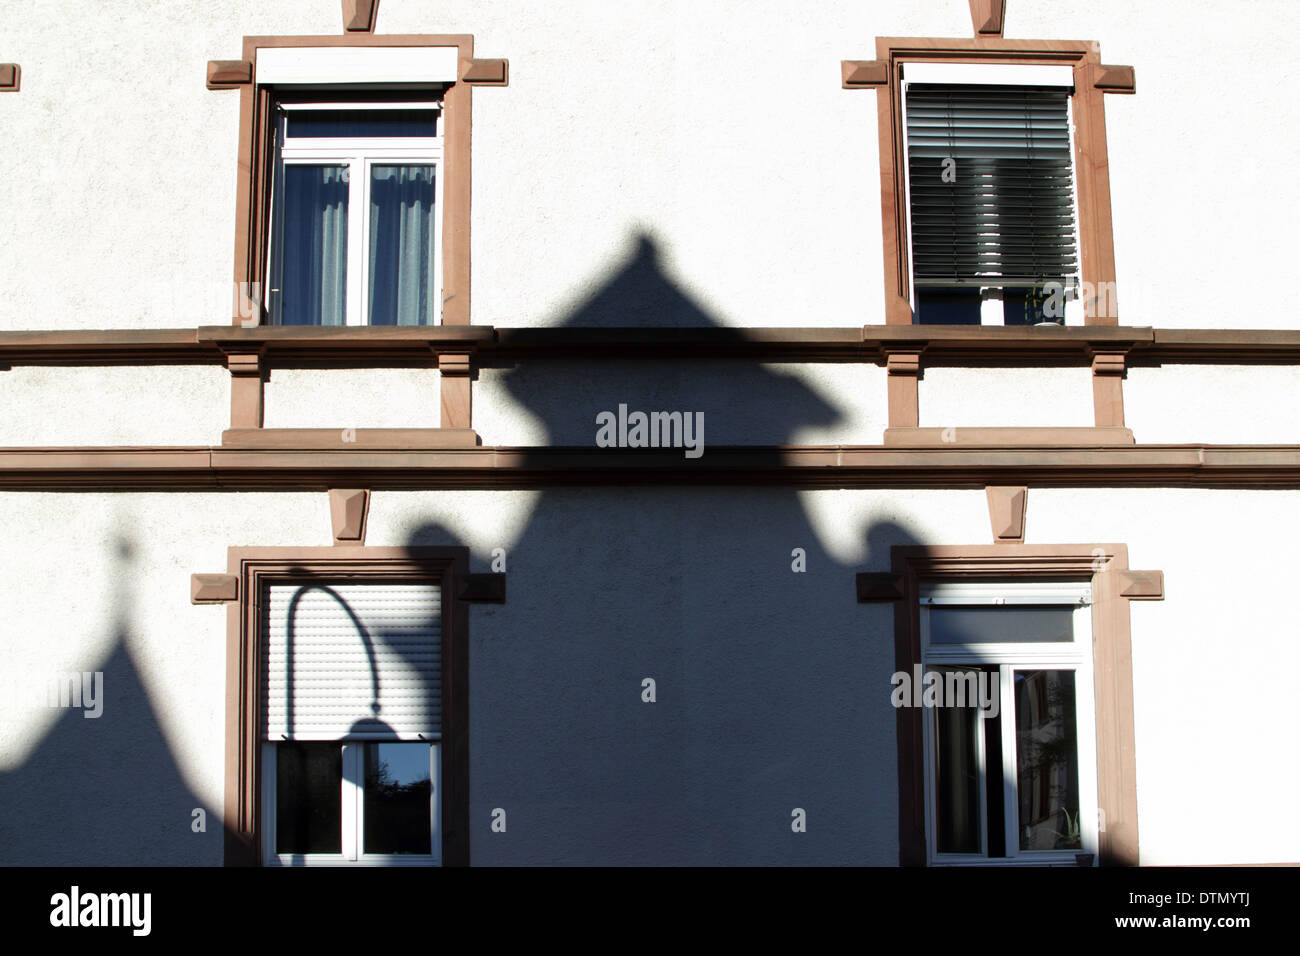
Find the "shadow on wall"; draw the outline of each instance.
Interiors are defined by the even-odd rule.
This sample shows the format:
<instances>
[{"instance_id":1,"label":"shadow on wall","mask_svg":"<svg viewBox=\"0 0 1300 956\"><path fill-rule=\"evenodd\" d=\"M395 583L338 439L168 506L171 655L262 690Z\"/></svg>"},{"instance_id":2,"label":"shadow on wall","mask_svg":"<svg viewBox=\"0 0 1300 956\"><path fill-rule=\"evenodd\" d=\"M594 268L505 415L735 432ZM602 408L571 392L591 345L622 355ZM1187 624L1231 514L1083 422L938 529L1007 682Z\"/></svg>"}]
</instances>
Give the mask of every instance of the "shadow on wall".
<instances>
[{"instance_id":1,"label":"shadow on wall","mask_svg":"<svg viewBox=\"0 0 1300 956\"><path fill-rule=\"evenodd\" d=\"M510 395L543 421L552 443L593 447L597 412L618 408L703 412L706 426L703 456L679 459L660 484L547 487L508 557L509 602L470 608L470 862L492 864L895 864L898 860L897 713L892 709L893 608L856 603L853 566L838 561L823 547L795 488L747 483L743 474L699 479L717 443L760 444L773 449L756 467L781 465L780 449L801 428L839 422L840 411L797 379L750 360L683 359L524 363L502 375ZM202 806L181 778L129 654L130 608L119 602L115 649L104 667L105 714L95 721L67 711L22 767L0 775L0 861L8 863L122 864L221 863L221 814L207 807L207 833L190 832L191 811ZM642 236L627 266L563 322L567 325L721 326L661 271L652 242ZM901 525L884 521L866 530L869 568L888 569L890 546L918 544ZM407 536L409 546L463 545L432 513Z\"/></svg>"},{"instance_id":2,"label":"shadow on wall","mask_svg":"<svg viewBox=\"0 0 1300 956\"><path fill-rule=\"evenodd\" d=\"M224 838L220 809L206 806L186 784L138 673L130 648L132 608L123 588L116 594L112 649L103 665L91 665L103 675L97 694L94 677L84 683L88 693L76 708L70 687L54 700L68 704L22 766L0 774L0 865L185 865L221 863ZM133 547L123 539L115 547L116 581L129 579ZM48 701L47 686L55 675L31 675L32 693ZM85 717L93 694L99 717ZM197 831L196 810L202 811L203 832Z\"/></svg>"},{"instance_id":3,"label":"shadow on wall","mask_svg":"<svg viewBox=\"0 0 1300 956\"><path fill-rule=\"evenodd\" d=\"M614 276L589 296L562 324L571 327L604 328L626 327L647 328L708 328L720 325L702 307L666 276L660 262L660 254L656 240L648 232L639 232L633 236L632 250Z\"/></svg>"},{"instance_id":4,"label":"shadow on wall","mask_svg":"<svg viewBox=\"0 0 1300 956\"><path fill-rule=\"evenodd\" d=\"M894 657L892 606L856 603L854 571L823 548L797 491L790 487L750 485L742 473L700 479L717 444L768 446L755 467L782 465L781 446L806 427L835 425L842 413L800 380L748 359L686 359L523 362L501 375L509 395L542 421L550 444L592 447L601 410L703 412L706 446L698 460L661 449L608 451L674 457L659 485L546 488L508 557L509 599L503 606L474 606L470 630L471 858L476 864L897 864L898 858L897 718L889 701ZM653 240L641 235L626 266L561 323L564 327L620 326L724 327L662 272ZM871 567L889 569L889 546L918 544L900 525L883 522L867 531ZM411 534L410 545L455 545L455 539L432 522ZM491 828L496 810L505 812L506 832Z\"/></svg>"},{"instance_id":5,"label":"shadow on wall","mask_svg":"<svg viewBox=\"0 0 1300 956\"><path fill-rule=\"evenodd\" d=\"M618 418L621 404L629 417L635 413L680 412L684 416L683 429L702 424L704 445L778 445L792 442L800 429L833 427L843 422L843 411L778 365L733 358L655 356L647 353L642 357L550 359L517 362L494 378L512 399L540 421L545 431L544 444L590 448L597 443L597 416L604 412ZM714 329L722 341L747 342L744 330L727 325L676 285L661 267L658 244L649 235L633 236L632 251L619 270L557 325L561 328L581 329L635 327ZM702 461L686 462L697 472L707 467L707 453ZM780 455L758 464L781 465Z\"/></svg>"}]
</instances>

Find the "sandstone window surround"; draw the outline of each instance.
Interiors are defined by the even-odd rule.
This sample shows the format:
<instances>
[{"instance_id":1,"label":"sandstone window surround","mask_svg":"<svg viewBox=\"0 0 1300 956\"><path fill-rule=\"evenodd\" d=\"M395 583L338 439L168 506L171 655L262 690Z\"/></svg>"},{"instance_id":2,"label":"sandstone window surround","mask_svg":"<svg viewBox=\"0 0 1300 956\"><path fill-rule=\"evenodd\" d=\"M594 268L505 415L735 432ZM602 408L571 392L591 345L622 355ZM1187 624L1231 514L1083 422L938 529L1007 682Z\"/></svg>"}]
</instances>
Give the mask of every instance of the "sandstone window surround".
<instances>
[{"instance_id":1,"label":"sandstone window surround","mask_svg":"<svg viewBox=\"0 0 1300 956\"><path fill-rule=\"evenodd\" d=\"M509 63L503 59L475 59L472 35L374 35L375 3L345 3L343 36L245 36L240 60L210 60L207 71L208 89L240 91L233 285L236 291L231 340L222 344L232 376L231 428L224 442L237 444L262 427L262 386L270 368L261 330L268 320L266 297L274 171L276 167L276 98L290 90L328 96L332 92L365 90L379 98L422 90L438 100L442 153L439 169L441 325L462 327L470 324L470 230L472 89L476 86L506 86ZM442 429L456 430L455 443L476 442L471 430L472 347L462 348L431 330L429 365L441 369ZM308 336L339 336L339 344L358 335L408 338L412 330L375 327L349 329L310 328ZM330 442L370 443L371 439L390 444L395 437L348 433L341 428L331 432ZM265 439L290 444L321 442L319 434ZM424 444L430 430L420 429L395 439L407 444Z\"/></svg>"},{"instance_id":2,"label":"sandstone window surround","mask_svg":"<svg viewBox=\"0 0 1300 956\"><path fill-rule=\"evenodd\" d=\"M1079 692L1091 691L1091 711L1095 716L1095 746L1080 746L1080 755L1094 750L1097 820L1095 861L1102 866L1139 864L1132 658L1129 600L1163 600L1163 572L1130 570L1127 545L1111 543L1029 545L1022 542L1027 487L987 486L993 545L897 546L891 550L891 569L886 572L863 572L855 577L859 603L894 602L894 669L907 675L925 664L922 624L925 589L941 583L999 582L1008 587L1018 582L1071 581L1089 589L1088 624L1091 631L1092 658L1080 672L1091 671L1091 687L1079 686ZM921 709L901 706L897 711L900 864L922 866L935 861L933 802L928 792L926 727ZM1092 863L1084 854L1077 862Z\"/></svg>"},{"instance_id":3,"label":"sandstone window surround","mask_svg":"<svg viewBox=\"0 0 1300 956\"><path fill-rule=\"evenodd\" d=\"M500 603L505 601L505 574L469 574L469 551L463 547L369 547L364 545L368 492L362 489L332 491L330 498L335 543L329 547L229 548L227 573L192 574L191 599L194 604L225 605L227 614L225 774L226 865L287 862L274 852L267 801L275 789L266 748L282 735L268 736L268 721L284 719L266 707L266 652L275 628L265 604L273 586L296 594L342 592L368 585L435 588L441 599L436 622L432 622L439 635L439 655L433 678L438 684L436 761L430 777L437 788L438 815L431 828L437 843L432 852L407 862L467 865L469 860L468 604L478 602ZM372 733L363 726L345 734L304 734L309 747L328 737L342 747L377 742L418 742L422 739L394 725L394 733ZM365 806L354 787L340 787L343 804L351 791L353 809L359 816ZM340 831L344 843L365 830L359 825ZM358 858L366 856L364 847L353 844ZM358 630L358 648L365 644Z\"/></svg>"},{"instance_id":4,"label":"sandstone window surround","mask_svg":"<svg viewBox=\"0 0 1300 956\"><path fill-rule=\"evenodd\" d=\"M876 60L844 60L840 69L844 89L877 89L885 287L885 323L910 325L914 320L911 306L912 288L906 184L905 123L902 94L905 64L1064 66L1073 70L1073 89L1070 97L1074 131L1074 164L1078 202L1078 233L1086 324L1118 325L1118 313L1104 109L1104 94L1135 92L1133 68L1102 65L1099 44L1081 41L1006 39L1002 35L1004 4L999 0L971 0L974 38L876 38Z\"/></svg>"}]
</instances>

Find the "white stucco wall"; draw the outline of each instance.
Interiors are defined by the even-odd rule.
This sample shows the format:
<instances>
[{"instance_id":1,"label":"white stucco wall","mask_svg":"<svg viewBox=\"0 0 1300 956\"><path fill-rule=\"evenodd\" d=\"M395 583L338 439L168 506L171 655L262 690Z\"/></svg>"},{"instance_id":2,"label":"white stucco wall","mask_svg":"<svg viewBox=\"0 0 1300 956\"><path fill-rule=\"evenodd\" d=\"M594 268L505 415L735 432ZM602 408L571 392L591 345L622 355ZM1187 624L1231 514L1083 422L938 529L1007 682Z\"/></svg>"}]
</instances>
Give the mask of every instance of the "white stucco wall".
<instances>
[{"instance_id":1,"label":"white stucco wall","mask_svg":"<svg viewBox=\"0 0 1300 956\"><path fill-rule=\"evenodd\" d=\"M816 852L847 861L893 863L897 852L894 720L888 701L893 664L892 609L855 603L852 573L886 568L891 544L983 544L990 539L985 496L977 490L612 489L493 492L378 492L371 502L369 545L466 543L474 570L488 570L495 548L506 554L508 603L471 609L472 853L482 863L634 859L644 853L769 862L804 858L762 835L775 808L813 804ZM218 817L222 806L225 610L189 604L189 573L224 570L229 545L327 545L328 499L322 494L0 493L10 544L0 556L0 651L15 672L36 683L53 671L109 669L106 712L94 723L35 703L8 685L0 706L0 785L39 771L56 785L85 770L76 760L50 762L90 732L111 732L124 707L142 727L133 747L159 750L143 773L157 791L113 819L116 834L141 835L144 857L218 863L217 827L190 839L188 801ZM1030 489L1026 535L1028 543L1123 542L1134 568L1165 571L1166 600L1131 604L1140 835L1143 864L1276 862L1300 859L1300 846L1270 813L1241 814L1260 800L1260 781L1285 794L1300 784L1300 773L1285 759L1293 700L1284 676L1300 666L1296 627L1287 608L1262 596L1286 591L1291 570L1282 552L1300 531L1300 492L1201 489ZM66 835L104 829L104 819L64 820L53 810L5 839L49 851L44 860L86 861L95 848L67 846ZM660 700L655 716L627 707L645 675L658 677ZM103 772L92 795L109 805L140 784ZM511 842L490 840L487 814L496 806L512 807ZM680 839L715 819L709 847L689 849ZM789 569L794 547L806 551L807 573ZM557 760L552 773L533 773L530 760ZM678 791L665 759L691 784ZM780 727L759 728L767 712L780 716ZM120 698L138 680L142 702ZM1249 594L1231 586L1249 578Z\"/></svg>"},{"instance_id":2,"label":"white stucco wall","mask_svg":"<svg viewBox=\"0 0 1300 956\"><path fill-rule=\"evenodd\" d=\"M230 373L220 366L149 366L67 367L19 366L0 372L0 446L219 445L221 430L228 426L230 411Z\"/></svg>"},{"instance_id":3,"label":"white stucco wall","mask_svg":"<svg viewBox=\"0 0 1300 956\"><path fill-rule=\"evenodd\" d=\"M471 610L473 814L502 803L518 810L508 843L473 833L476 862L622 861L679 853L746 862L801 862L800 852L857 863L897 861L896 742L890 693L892 609L855 603L852 573L886 568L891 544L988 542L987 503L979 490L601 489L375 494L368 543L467 543L481 572L497 547L509 554L510 601ZM884 321L875 93L840 89L839 60L874 57L875 36L970 35L966 4L681 0L645 5L511 0L383 1L381 33L474 33L478 56L510 58L511 86L474 93L473 321L501 325L857 326ZM115 862L114 839L138 845L144 861L219 863L224 746L225 610L189 604L189 574L224 570L229 545L328 545L328 501L323 493L0 493L7 543L0 551L0 654L10 678L0 699L0 784L19 797L52 786L87 810L0 822L0 852L51 863ZM7 175L0 177L0 330L180 328L229 322L239 95L204 89L206 61L238 57L243 35L340 33L338 2L43 3L33 12L0 0L4 59L23 65L21 92L0 95ZM1289 755L1294 696L1283 678L1300 664L1294 615L1271 595L1287 592L1300 509L1296 490L1031 489L1028 542L1124 541L1134 566L1165 571L1166 601L1131 605L1142 863L1296 862L1300 842L1260 794L1294 792L1300 775ZM1290 165L1300 140L1293 116L1300 76L1286 45L1300 27L1300 5L1276 0L1170 5L1067 1L1011 5L1008 36L1099 40L1105 62L1136 66L1138 94L1105 98L1121 322L1162 327L1292 328L1295 318L1266 295L1267 277L1290 276L1300 245L1289 217L1300 196ZM487 444L592 444L595 412L618 407L706 412L706 443L873 444L884 430L885 374L877 365L543 362L480 370L473 422ZM215 444L229 419L229 374L219 367L19 368L0 373L0 445ZM1140 442L1296 442L1295 368L1133 367L1125 384L1126 420ZM928 368L919 386L922 426L1092 425L1089 369ZM269 427L436 426L439 402L436 370L274 370L266 391ZM151 735L127 742L113 736L115 708L93 723L32 701L27 683L59 670L111 670L110 699ZM793 848L762 836L777 816L814 799L808 845ZM630 713L621 694L649 672L664 674L664 708ZM87 780L78 761L95 732L109 743ZM191 806L210 810L207 834L190 833ZM792 548L807 550L807 576L789 571ZM710 837L692 848L678 842L711 824Z\"/></svg>"},{"instance_id":4,"label":"white stucco wall","mask_svg":"<svg viewBox=\"0 0 1300 956\"><path fill-rule=\"evenodd\" d=\"M1248 862L1294 862L1300 859L1300 842L1292 828L1277 825L1277 814L1286 812L1274 795L1293 793L1300 784L1300 770L1292 758L1295 694L1290 678L1300 667L1300 631L1292 608L1275 597L1294 591L1295 566L1288 549L1300 532L1300 493L1293 491L1166 489L1033 489L1029 495L1025 539L1032 543L1095 541L1128 543L1131 567L1164 571L1166 596L1163 602L1130 602L1141 861L1144 865L1224 864Z\"/></svg>"},{"instance_id":5,"label":"white stucco wall","mask_svg":"<svg viewBox=\"0 0 1300 956\"><path fill-rule=\"evenodd\" d=\"M540 8L523 0L454 0L431 7L413 0L385 0L377 19L380 33L472 33L480 56L510 58L511 86L474 93L473 321L503 325L558 324L617 271L639 234L655 238L669 277L722 324L850 326L884 320L875 93L840 89L839 60L874 57L875 36L969 36L969 12L959 3L752 3L723 0L611 6L591 0L563 0ZM0 180L0 205L11 241L0 245L0 329L182 327L228 321L222 298L232 273L238 94L204 89L207 60L238 57L243 35L338 34L341 26L337 2L86 4L53 0L6 32L5 57L23 65L22 91L0 97L8 174ZM1007 36L1097 40L1106 62L1136 66L1138 93L1106 98L1117 268L1125 324L1182 327L1286 328L1294 323L1261 291L1269 276L1287 276L1300 248L1286 213L1300 197L1288 163L1300 140L1290 116L1300 80L1285 40L1300 27L1300 7L1283 0L1256 0L1245 17L1229 2L1199 2L1179 7L1108 0L1082 5L1061 0L1011 7ZM1198 63L1248 61L1259 69L1219 71L1213 83L1189 85Z\"/></svg>"},{"instance_id":6,"label":"white stucco wall","mask_svg":"<svg viewBox=\"0 0 1300 956\"><path fill-rule=\"evenodd\" d=\"M869 364L808 364L694 360L650 362L623 360L601 363L548 360L517 364L511 369L481 369L474 388L474 423L484 445L595 445L598 413L627 405L629 411L678 411L703 414L705 445L879 444L887 419L885 369Z\"/></svg>"},{"instance_id":7,"label":"white stucco wall","mask_svg":"<svg viewBox=\"0 0 1300 956\"><path fill-rule=\"evenodd\" d=\"M433 369L274 369L264 385L263 426L267 428L434 428L440 425L441 404L439 371Z\"/></svg>"},{"instance_id":8,"label":"white stucco wall","mask_svg":"<svg viewBox=\"0 0 1300 956\"><path fill-rule=\"evenodd\" d=\"M936 367L925 369L918 387L920 427L1043 427L1092 426L1095 422L1090 368L989 368Z\"/></svg>"},{"instance_id":9,"label":"white stucco wall","mask_svg":"<svg viewBox=\"0 0 1300 956\"><path fill-rule=\"evenodd\" d=\"M1123 388L1125 421L1139 443L1300 444L1300 366L1272 366L1166 365L1154 368L1135 367L1128 370Z\"/></svg>"}]
</instances>

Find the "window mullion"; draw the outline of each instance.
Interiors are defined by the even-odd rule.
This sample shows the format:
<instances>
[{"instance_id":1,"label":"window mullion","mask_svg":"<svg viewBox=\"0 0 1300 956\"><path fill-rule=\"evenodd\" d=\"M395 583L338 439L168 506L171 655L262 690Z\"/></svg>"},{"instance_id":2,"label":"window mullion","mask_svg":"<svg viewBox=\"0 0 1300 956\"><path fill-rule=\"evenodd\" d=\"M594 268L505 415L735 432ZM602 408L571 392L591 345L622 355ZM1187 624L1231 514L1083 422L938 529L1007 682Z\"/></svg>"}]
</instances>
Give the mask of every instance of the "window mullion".
<instances>
[{"instance_id":1,"label":"window mullion","mask_svg":"<svg viewBox=\"0 0 1300 956\"><path fill-rule=\"evenodd\" d=\"M371 320L369 304L370 300L370 284L372 280L370 265L370 215L371 167L373 159L369 154L359 158L360 174L362 181L362 203L357 208L359 220L358 226L362 258L358 260L353 273L359 277L360 301L360 311L359 324L369 324Z\"/></svg>"},{"instance_id":2,"label":"window mullion","mask_svg":"<svg viewBox=\"0 0 1300 956\"><path fill-rule=\"evenodd\" d=\"M981 854L986 858L991 856L989 842L987 776L990 770L987 759L986 740L986 720L982 713L975 722L976 732L975 748L978 772L978 794L980 803L979 820L981 832L980 837Z\"/></svg>"},{"instance_id":3,"label":"window mullion","mask_svg":"<svg viewBox=\"0 0 1300 956\"><path fill-rule=\"evenodd\" d=\"M364 277L365 269L363 257L362 228L365 220L366 203L365 162L363 156L354 155L347 158L349 182L348 240L346 278L347 289L346 296L347 305L346 324L352 326L363 325L366 321L363 313Z\"/></svg>"},{"instance_id":4,"label":"window mullion","mask_svg":"<svg viewBox=\"0 0 1300 956\"><path fill-rule=\"evenodd\" d=\"M435 195L434 208L435 224L434 247L434 273L436 280L432 293L434 297L433 314L433 324L442 325L443 283L443 230L442 225L445 220L444 211L444 168L441 148L433 161L435 180Z\"/></svg>"},{"instance_id":5,"label":"window mullion","mask_svg":"<svg viewBox=\"0 0 1300 956\"><path fill-rule=\"evenodd\" d=\"M342 801L341 814L342 838L341 847L343 859L349 861L356 861L361 840L361 798L357 768L360 750L363 745L356 742L342 744Z\"/></svg>"},{"instance_id":6,"label":"window mullion","mask_svg":"<svg viewBox=\"0 0 1300 956\"><path fill-rule=\"evenodd\" d=\"M1014 670L1016 665L1002 664L999 668L999 680L1001 700L999 707L1002 735L1002 764L1005 852L1008 859L1017 858L1019 849L1019 805L1017 791L1016 721L1014 687Z\"/></svg>"}]
</instances>

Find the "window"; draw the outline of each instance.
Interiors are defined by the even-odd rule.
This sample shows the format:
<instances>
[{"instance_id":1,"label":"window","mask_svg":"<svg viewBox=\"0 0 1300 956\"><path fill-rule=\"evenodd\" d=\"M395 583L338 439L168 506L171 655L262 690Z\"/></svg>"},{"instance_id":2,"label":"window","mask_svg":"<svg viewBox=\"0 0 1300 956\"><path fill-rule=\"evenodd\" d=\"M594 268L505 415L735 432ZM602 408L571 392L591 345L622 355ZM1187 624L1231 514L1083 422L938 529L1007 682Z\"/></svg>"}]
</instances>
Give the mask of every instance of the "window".
<instances>
[{"instance_id":1,"label":"window","mask_svg":"<svg viewBox=\"0 0 1300 956\"><path fill-rule=\"evenodd\" d=\"M337 544L327 547L230 548L226 651L227 671L225 825L227 865L369 864L462 866L469 864L468 603L474 600L503 601L503 574L478 583L469 573L467 547L377 547Z\"/></svg>"},{"instance_id":2,"label":"window","mask_svg":"<svg viewBox=\"0 0 1300 956\"><path fill-rule=\"evenodd\" d=\"M471 99L474 86L507 86L508 61L475 58L472 35L384 35L351 33L343 36L245 36L240 60L208 62L209 89L240 89L239 137L234 240L234 282L239 294L233 324L245 327L273 324L310 328L470 324Z\"/></svg>"},{"instance_id":3,"label":"window","mask_svg":"<svg viewBox=\"0 0 1300 956\"><path fill-rule=\"evenodd\" d=\"M336 864L432 865L441 863L443 698L441 586L429 582L357 583L316 578L308 581L268 581L262 585L261 704L259 710L262 805L262 862L273 865Z\"/></svg>"},{"instance_id":4,"label":"window","mask_svg":"<svg viewBox=\"0 0 1300 956\"><path fill-rule=\"evenodd\" d=\"M971 324L1016 322L1059 321L1063 310L1065 324L1119 324L1104 99L1106 95L1136 91L1132 67L1102 65L1100 44L1088 41L1006 39L984 34L982 20L973 39L876 37L876 60L842 60L841 82L844 88L877 90L884 270L884 322L894 324L952 320ZM962 155L917 156L932 161L919 177L911 176L906 95L975 89L997 101L1006 86L1049 93L1053 102L1065 98L1076 254L1076 265L1030 262L1030 275L1000 274L982 260L939 275L923 271L921 278L935 280L919 302L912 260L911 179L920 187L964 184L971 194L989 179L961 182ZM1023 100L1018 124L1002 116L1010 125L985 127L986 138L1003 140L1001 129L1019 137L1021 162L1026 159L1027 130L1033 134L1034 159L1043 159L1033 117L1026 126ZM1013 205L998 201L978 204L981 216L1000 207L1005 212L986 225L1011 226ZM976 225L973 202L961 229L949 222L946 234L950 248ZM1061 123L1059 107L1040 116L1059 143ZM1077 275L1079 288L1050 294L1046 282L1067 279ZM993 159L1015 160L1015 155L965 155L973 170ZM1063 215L1057 216L1055 229L1042 219L1046 237L1066 238ZM949 125L946 112L934 128L946 135ZM1020 172L1035 175L1048 169L1036 163ZM948 165L950 183L943 183L944 158L955 162ZM942 218L929 223L935 236L943 225ZM991 102L989 113L1008 104ZM1034 205L1035 225L1041 210Z\"/></svg>"},{"instance_id":5,"label":"window","mask_svg":"<svg viewBox=\"0 0 1300 956\"><path fill-rule=\"evenodd\" d=\"M1007 584L964 582L929 583L920 589L921 656L925 683L938 691L923 707L927 845L931 864L1014 863L1075 865L1098 860L1098 812L1092 668L1091 585L1084 583L1032 581Z\"/></svg>"},{"instance_id":6,"label":"window","mask_svg":"<svg viewBox=\"0 0 1300 956\"><path fill-rule=\"evenodd\" d=\"M362 99L279 99L275 106L275 146L277 157L271 189L271 238L268 260L267 313L273 325L434 325L440 320L441 278L443 147L440 102L423 96L384 100L362 94Z\"/></svg>"},{"instance_id":7,"label":"window","mask_svg":"<svg viewBox=\"0 0 1300 956\"><path fill-rule=\"evenodd\" d=\"M1065 66L1038 66L907 63L902 66L906 193L910 228L912 309L916 323L1019 325L1082 323L1071 104L1073 69Z\"/></svg>"}]
</instances>

